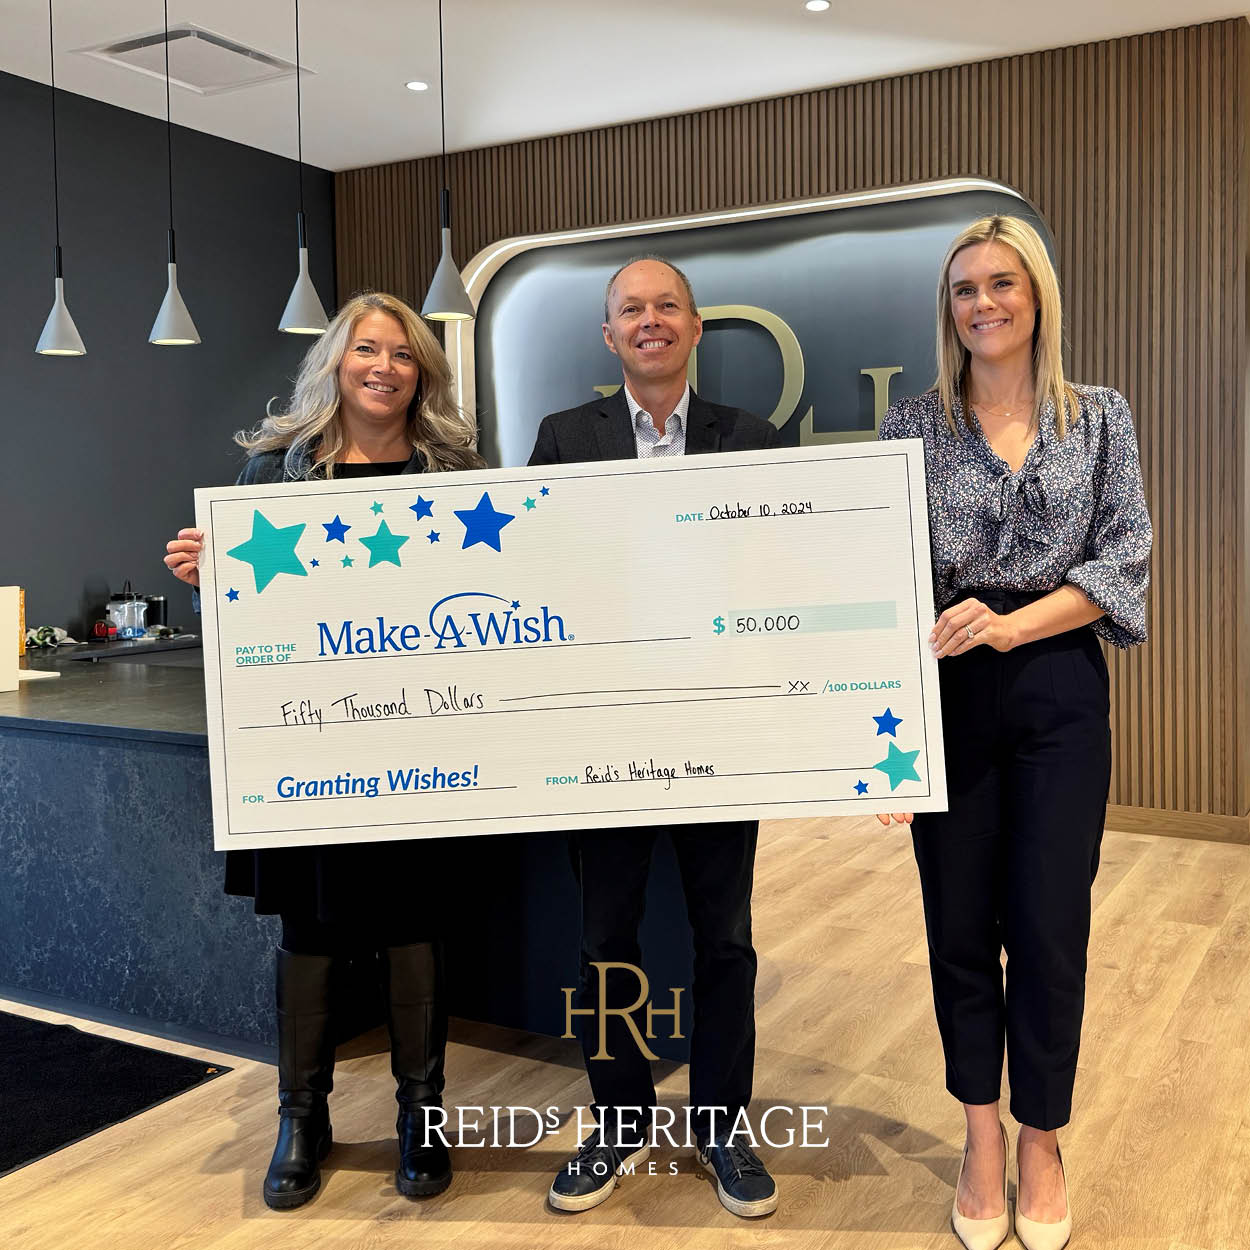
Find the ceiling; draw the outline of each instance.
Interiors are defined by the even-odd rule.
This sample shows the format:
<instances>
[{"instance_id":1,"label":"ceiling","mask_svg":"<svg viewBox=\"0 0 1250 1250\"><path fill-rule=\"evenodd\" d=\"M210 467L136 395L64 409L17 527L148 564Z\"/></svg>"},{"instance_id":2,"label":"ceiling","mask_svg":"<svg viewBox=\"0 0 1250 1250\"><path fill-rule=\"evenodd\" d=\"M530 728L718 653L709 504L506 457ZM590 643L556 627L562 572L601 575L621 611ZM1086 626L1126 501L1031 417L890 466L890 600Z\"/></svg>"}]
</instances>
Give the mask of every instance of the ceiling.
<instances>
[{"instance_id":1,"label":"ceiling","mask_svg":"<svg viewBox=\"0 0 1250 1250\"><path fill-rule=\"evenodd\" d=\"M1237 16L1239 4L1197 0L1066 0L1010 5L979 0L836 0L826 13L810 14L799 0L644 0L602 5L589 0L444 0L448 147L466 149L1015 53ZM437 0L300 0L301 60L311 72L302 78L305 160L339 171L430 154L439 147ZM86 56L77 50L162 29L162 5L156 0L55 0L58 87L128 109L164 117L163 82ZM286 79L210 96L172 89L174 122L279 154L296 155L295 82ZM294 60L293 0L169 0L170 24L187 21L266 53ZM48 83L47 0L0 0L0 70ZM403 85L411 78L429 81L431 90L415 94ZM171 70L178 74L179 44L171 44Z\"/></svg>"}]
</instances>

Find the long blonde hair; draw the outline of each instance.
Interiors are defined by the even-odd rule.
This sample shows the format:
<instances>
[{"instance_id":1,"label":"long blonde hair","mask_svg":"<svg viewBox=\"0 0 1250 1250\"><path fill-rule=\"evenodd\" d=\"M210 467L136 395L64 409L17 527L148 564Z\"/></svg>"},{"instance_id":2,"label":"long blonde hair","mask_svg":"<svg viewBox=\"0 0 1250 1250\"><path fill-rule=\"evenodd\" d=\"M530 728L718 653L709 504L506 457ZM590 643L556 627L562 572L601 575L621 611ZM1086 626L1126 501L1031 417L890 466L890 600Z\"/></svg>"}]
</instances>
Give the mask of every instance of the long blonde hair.
<instances>
[{"instance_id":1,"label":"long blonde hair","mask_svg":"<svg viewBox=\"0 0 1250 1250\"><path fill-rule=\"evenodd\" d=\"M1017 254L1031 282L1038 306L1033 335L1032 361L1035 391L1033 421L1035 425L1048 404L1054 405L1056 433L1064 438L1069 424L1079 413L1079 402L1073 387L1064 377L1062 363L1062 307L1058 280L1041 237L1028 222L1011 216L995 215L978 219L961 232L950 245L942 265L937 290L937 353L938 374L933 387L940 396L949 429L957 434L955 407L960 404L965 425L972 428L966 393L970 356L959 337L952 309L949 274L955 256L966 247L984 243L1000 242L1012 248Z\"/></svg>"},{"instance_id":2,"label":"long blonde hair","mask_svg":"<svg viewBox=\"0 0 1250 1250\"><path fill-rule=\"evenodd\" d=\"M431 471L484 467L485 461L476 451L477 434L474 421L453 402L451 366L436 339L408 305L393 295L367 290L352 297L339 310L324 333L303 357L289 402L284 411L270 411L254 430L236 432L234 440L251 454L284 449L288 467L310 459L309 475L333 476L333 467L346 442L341 419L338 371L357 321L370 312L385 312L401 324L419 367L419 382L408 412L406 436Z\"/></svg>"}]
</instances>

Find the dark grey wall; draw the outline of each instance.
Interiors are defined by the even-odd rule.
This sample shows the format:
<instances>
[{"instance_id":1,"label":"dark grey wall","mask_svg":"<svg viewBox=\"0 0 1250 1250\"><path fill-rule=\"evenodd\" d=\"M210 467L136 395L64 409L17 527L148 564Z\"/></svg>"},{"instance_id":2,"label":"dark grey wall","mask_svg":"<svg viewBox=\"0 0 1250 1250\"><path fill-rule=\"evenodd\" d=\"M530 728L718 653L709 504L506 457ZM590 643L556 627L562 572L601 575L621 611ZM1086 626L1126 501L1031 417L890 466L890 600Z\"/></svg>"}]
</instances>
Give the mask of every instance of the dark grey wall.
<instances>
[{"instance_id":1,"label":"dark grey wall","mask_svg":"<svg viewBox=\"0 0 1250 1250\"><path fill-rule=\"evenodd\" d=\"M189 594L160 564L166 539L193 520L193 487L233 481L242 458L230 435L259 419L270 396L286 393L309 339L277 333L276 326L296 274L297 175L294 162L188 129L174 129L174 186L180 286L204 342L198 347L158 348L146 342L165 288L167 194L164 122L61 92L57 96L62 235L67 301L89 353L83 358L42 358L33 351L52 299L53 224L48 87L0 73L0 427L0 583L27 587L27 623L66 626L77 637L126 577L141 591L168 595L171 621L194 627ZM324 302L334 296L332 178L328 172L307 167L304 184L313 277Z\"/></svg>"}]
</instances>

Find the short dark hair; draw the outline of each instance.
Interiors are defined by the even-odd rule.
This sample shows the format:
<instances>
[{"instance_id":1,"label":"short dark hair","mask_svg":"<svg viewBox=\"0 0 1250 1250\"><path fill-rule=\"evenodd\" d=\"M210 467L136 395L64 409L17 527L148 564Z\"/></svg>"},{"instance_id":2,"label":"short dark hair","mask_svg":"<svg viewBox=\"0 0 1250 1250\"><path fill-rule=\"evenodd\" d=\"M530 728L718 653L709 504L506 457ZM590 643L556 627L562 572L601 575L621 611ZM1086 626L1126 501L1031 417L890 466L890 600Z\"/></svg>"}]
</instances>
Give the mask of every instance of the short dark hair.
<instances>
[{"instance_id":1,"label":"short dark hair","mask_svg":"<svg viewBox=\"0 0 1250 1250\"><path fill-rule=\"evenodd\" d=\"M691 283L686 274L668 258L655 253L644 253L632 257L625 262L612 274L607 283L604 296L604 322L610 321L609 301L612 291L617 279L624 270L634 264L643 261L653 261L667 266L677 275L684 289L692 315L697 313L697 306Z\"/></svg>"}]
</instances>

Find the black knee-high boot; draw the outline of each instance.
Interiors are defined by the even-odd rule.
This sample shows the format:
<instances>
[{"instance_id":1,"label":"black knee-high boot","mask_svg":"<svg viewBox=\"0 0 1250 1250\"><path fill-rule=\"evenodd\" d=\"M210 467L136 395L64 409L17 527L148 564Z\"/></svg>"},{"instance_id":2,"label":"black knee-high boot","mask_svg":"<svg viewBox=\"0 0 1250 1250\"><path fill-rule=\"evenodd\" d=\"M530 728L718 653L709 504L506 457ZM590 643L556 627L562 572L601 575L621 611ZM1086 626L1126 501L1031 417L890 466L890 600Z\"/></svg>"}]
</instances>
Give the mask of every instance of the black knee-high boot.
<instances>
[{"instance_id":1,"label":"black knee-high boot","mask_svg":"<svg viewBox=\"0 0 1250 1250\"><path fill-rule=\"evenodd\" d=\"M408 1196L430 1196L444 1191L451 1182L451 1159L442 1133L427 1117L425 1109L441 1107L447 1034L447 1018L443 987L442 952L437 944L427 942L385 949L383 961L392 1057L392 1069L397 1085L400 1162L395 1178L398 1191Z\"/></svg>"},{"instance_id":2,"label":"black knee-high boot","mask_svg":"<svg viewBox=\"0 0 1250 1250\"><path fill-rule=\"evenodd\" d=\"M273 1209L288 1209L302 1205L314 1196L320 1185L319 1163L331 1149L332 1139L327 1100L333 1084L334 1048L331 1001L334 957L291 953L279 946L276 961L276 990L279 1052L279 1128L277 1141L263 1186L264 1202Z\"/></svg>"}]
</instances>

